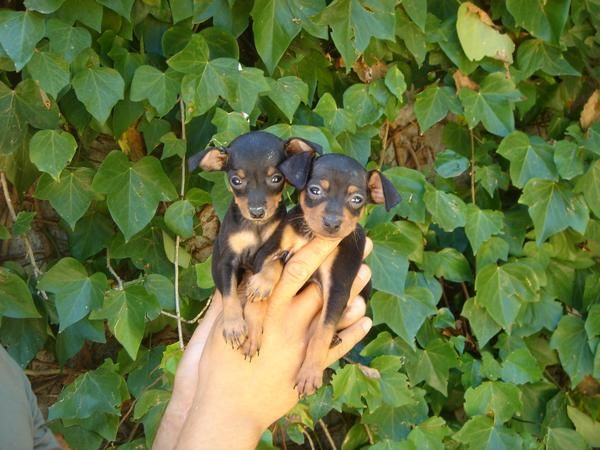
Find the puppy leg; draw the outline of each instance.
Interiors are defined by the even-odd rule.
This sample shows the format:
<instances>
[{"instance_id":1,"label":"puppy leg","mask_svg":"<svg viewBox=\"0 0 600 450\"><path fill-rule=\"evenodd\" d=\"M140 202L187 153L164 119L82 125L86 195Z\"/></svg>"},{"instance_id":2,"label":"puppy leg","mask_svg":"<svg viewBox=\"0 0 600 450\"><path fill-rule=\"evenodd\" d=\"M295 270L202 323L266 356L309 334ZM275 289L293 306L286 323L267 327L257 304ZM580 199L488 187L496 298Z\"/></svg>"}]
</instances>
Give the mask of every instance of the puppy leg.
<instances>
[{"instance_id":1,"label":"puppy leg","mask_svg":"<svg viewBox=\"0 0 600 450\"><path fill-rule=\"evenodd\" d=\"M326 367L326 360L331 341L335 333L334 324L326 324L321 321L310 338L305 359L296 377L295 384L299 397L303 397L311 394L321 387L323 380L323 372Z\"/></svg>"},{"instance_id":2,"label":"puppy leg","mask_svg":"<svg viewBox=\"0 0 600 450\"><path fill-rule=\"evenodd\" d=\"M283 268L283 262L278 258L273 257L264 263L260 271L252 275L248 280L247 293L248 299L252 302L265 300L265 299L269 298L275 285L279 281Z\"/></svg>"},{"instance_id":3,"label":"puppy leg","mask_svg":"<svg viewBox=\"0 0 600 450\"><path fill-rule=\"evenodd\" d=\"M223 335L227 343L233 347L238 347L245 341L248 331L246 321L244 320L242 304L237 294L237 277L235 271L232 271L229 281L224 288L223 297Z\"/></svg>"},{"instance_id":4,"label":"puppy leg","mask_svg":"<svg viewBox=\"0 0 600 450\"><path fill-rule=\"evenodd\" d=\"M251 361L253 357L259 353L262 341L263 326L268 306L268 302L253 302L247 301L244 310L244 315L248 329L247 338L241 346L240 349L243 355Z\"/></svg>"}]
</instances>

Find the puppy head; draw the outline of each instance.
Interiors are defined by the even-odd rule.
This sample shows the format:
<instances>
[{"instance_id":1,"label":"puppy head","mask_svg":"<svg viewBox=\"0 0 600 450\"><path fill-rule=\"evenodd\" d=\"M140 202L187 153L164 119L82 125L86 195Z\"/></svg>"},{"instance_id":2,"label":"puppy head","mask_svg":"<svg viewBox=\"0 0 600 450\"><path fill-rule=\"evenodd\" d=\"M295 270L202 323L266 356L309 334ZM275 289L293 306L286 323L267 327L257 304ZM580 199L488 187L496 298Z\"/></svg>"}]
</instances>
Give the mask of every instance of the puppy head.
<instances>
[{"instance_id":1,"label":"puppy head","mask_svg":"<svg viewBox=\"0 0 600 450\"><path fill-rule=\"evenodd\" d=\"M292 156L304 153L311 155L316 152L320 152L320 146L296 137L285 141L267 132L255 131L238 137L226 147L211 147L190 158L187 163L191 171L198 167L208 171L217 171L222 170L227 172L228 186L244 218L251 221L260 222L266 221L272 217L281 201L285 178L279 167L285 160Z\"/></svg>"},{"instance_id":2,"label":"puppy head","mask_svg":"<svg viewBox=\"0 0 600 450\"><path fill-rule=\"evenodd\" d=\"M295 186L301 189L300 200L306 222L315 234L327 238L342 238L353 232L368 202L383 204L388 210L400 202L400 196L389 180L376 170L368 172L355 160L347 156L336 154L328 154L313 161L308 170L308 176L303 186Z\"/></svg>"}]
</instances>

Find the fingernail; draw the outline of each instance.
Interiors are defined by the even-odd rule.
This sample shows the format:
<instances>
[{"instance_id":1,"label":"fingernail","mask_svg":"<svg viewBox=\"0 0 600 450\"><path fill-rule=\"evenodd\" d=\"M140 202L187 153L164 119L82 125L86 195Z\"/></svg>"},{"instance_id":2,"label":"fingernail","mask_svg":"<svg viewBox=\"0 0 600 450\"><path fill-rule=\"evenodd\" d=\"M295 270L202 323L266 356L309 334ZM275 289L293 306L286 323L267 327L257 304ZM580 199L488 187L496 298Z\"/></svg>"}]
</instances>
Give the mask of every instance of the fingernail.
<instances>
[{"instance_id":1,"label":"fingernail","mask_svg":"<svg viewBox=\"0 0 600 450\"><path fill-rule=\"evenodd\" d=\"M367 319L362 320L361 327L363 330L363 331L367 332L371 329L372 325L372 320L369 318L365 318Z\"/></svg>"}]
</instances>

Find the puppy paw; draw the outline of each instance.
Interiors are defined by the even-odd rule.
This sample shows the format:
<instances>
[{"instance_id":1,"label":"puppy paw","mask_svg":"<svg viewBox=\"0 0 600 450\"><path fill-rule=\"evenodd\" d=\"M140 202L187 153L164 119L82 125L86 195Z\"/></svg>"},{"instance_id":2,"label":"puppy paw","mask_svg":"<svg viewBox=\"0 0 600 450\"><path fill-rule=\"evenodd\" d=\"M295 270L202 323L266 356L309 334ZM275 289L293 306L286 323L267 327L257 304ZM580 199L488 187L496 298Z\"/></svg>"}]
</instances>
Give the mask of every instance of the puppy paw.
<instances>
[{"instance_id":1,"label":"puppy paw","mask_svg":"<svg viewBox=\"0 0 600 450\"><path fill-rule=\"evenodd\" d=\"M272 292L273 286L274 285L271 280L270 280L261 273L258 273L251 276L248 280L246 289L246 293L248 300L252 302L263 301L269 298Z\"/></svg>"},{"instance_id":2,"label":"puppy paw","mask_svg":"<svg viewBox=\"0 0 600 450\"><path fill-rule=\"evenodd\" d=\"M247 358L250 362L255 355L258 356L262 342L262 326L258 329L250 329L247 337L243 344L240 346L240 350L246 360Z\"/></svg>"},{"instance_id":3,"label":"puppy paw","mask_svg":"<svg viewBox=\"0 0 600 450\"><path fill-rule=\"evenodd\" d=\"M323 385L323 370L316 367L301 367L301 368L296 378L295 388L298 392L299 399L312 394Z\"/></svg>"},{"instance_id":4,"label":"puppy paw","mask_svg":"<svg viewBox=\"0 0 600 450\"><path fill-rule=\"evenodd\" d=\"M241 316L237 318L227 319L224 318L223 329L223 336L227 344L232 346L232 348L239 348L243 344L247 337L248 332L248 328L246 322Z\"/></svg>"}]
</instances>

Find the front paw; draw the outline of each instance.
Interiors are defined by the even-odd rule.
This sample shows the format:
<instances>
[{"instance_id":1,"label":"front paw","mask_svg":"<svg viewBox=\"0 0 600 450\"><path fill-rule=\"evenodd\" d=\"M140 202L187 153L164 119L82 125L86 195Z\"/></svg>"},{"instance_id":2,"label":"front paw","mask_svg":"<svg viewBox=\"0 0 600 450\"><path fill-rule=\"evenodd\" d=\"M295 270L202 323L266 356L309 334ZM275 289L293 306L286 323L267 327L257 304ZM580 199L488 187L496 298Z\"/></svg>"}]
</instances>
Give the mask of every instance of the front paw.
<instances>
[{"instance_id":1,"label":"front paw","mask_svg":"<svg viewBox=\"0 0 600 450\"><path fill-rule=\"evenodd\" d=\"M295 388L298 392L299 399L312 394L323 385L323 370L313 366L309 367L302 366L296 378Z\"/></svg>"},{"instance_id":2,"label":"front paw","mask_svg":"<svg viewBox=\"0 0 600 450\"><path fill-rule=\"evenodd\" d=\"M250 327L247 338L244 342L240 347L240 350L244 356L244 358L249 360L251 362L253 357L259 354L262 341L262 326L260 327Z\"/></svg>"},{"instance_id":3,"label":"front paw","mask_svg":"<svg viewBox=\"0 0 600 450\"><path fill-rule=\"evenodd\" d=\"M269 298L272 292L273 288L273 283L269 280L263 276L263 274L259 272L259 273L253 275L249 278L246 289L246 295L248 300L252 302L263 301Z\"/></svg>"},{"instance_id":4,"label":"front paw","mask_svg":"<svg viewBox=\"0 0 600 450\"><path fill-rule=\"evenodd\" d=\"M243 344L246 339L248 332L248 328L246 322L241 316L237 318L229 319L224 318L223 327L223 336L227 344L232 346L232 348L239 348Z\"/></svg>"}]
</instances>

